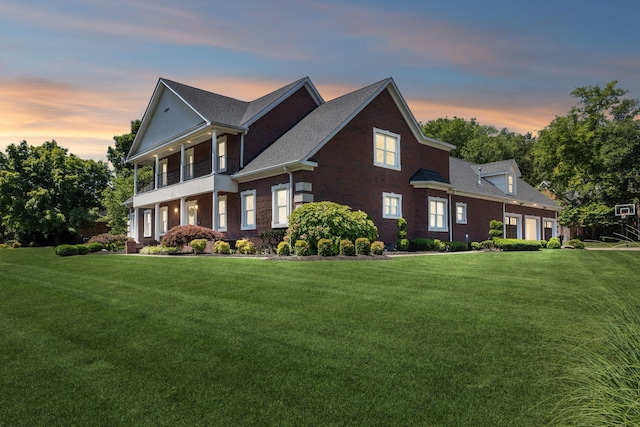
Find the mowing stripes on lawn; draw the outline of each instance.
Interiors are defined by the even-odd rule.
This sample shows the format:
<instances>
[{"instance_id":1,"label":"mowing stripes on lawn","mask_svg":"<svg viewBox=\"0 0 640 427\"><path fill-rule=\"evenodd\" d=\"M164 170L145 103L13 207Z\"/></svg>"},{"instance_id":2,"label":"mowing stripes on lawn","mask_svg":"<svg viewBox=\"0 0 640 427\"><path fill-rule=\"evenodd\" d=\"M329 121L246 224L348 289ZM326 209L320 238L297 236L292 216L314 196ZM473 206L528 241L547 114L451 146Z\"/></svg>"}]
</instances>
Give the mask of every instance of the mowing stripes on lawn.
<instances>
[{"instance_id":1,"label":"mowing stripes on lawn","mask_svg":"<svg viewBox=\"0 0 640 427\"><path fill-rule=\"evenodd\" d=\"M0 250L0 425L382 425L540 425L549 422L555 402L548 399L563 389L556 379L567 372L556 362L565 349L553 347L567 336L589 337L585 320L593 315L589 299L601 299L621 277L636 274L640 254L576 251L411 257L380 262L278 262L215 257L149 257L106 255L58 258L50 248ZM638 289L629 285L629 292L638 294Z\"/></svg>"}]
</instances>

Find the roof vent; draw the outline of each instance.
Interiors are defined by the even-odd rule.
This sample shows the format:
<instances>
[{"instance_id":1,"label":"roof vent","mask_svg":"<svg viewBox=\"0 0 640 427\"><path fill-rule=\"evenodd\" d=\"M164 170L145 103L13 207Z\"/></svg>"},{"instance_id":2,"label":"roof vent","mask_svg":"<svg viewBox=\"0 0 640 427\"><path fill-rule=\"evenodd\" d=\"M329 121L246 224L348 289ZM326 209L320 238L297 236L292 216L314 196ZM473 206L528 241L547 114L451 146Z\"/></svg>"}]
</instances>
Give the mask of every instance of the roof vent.
<instances>
[{"instance_id":1,"label":"roof vent","mask_svg":"<svg viewBox=\"0 0 640 427\"><path fill-rule=\"evenodd\" d=\"M482 168L480 165L478 168L478 180L477 185L480 186L482 185L482 180L481 182L482 176Z\"/></svg>"}]
</instances>

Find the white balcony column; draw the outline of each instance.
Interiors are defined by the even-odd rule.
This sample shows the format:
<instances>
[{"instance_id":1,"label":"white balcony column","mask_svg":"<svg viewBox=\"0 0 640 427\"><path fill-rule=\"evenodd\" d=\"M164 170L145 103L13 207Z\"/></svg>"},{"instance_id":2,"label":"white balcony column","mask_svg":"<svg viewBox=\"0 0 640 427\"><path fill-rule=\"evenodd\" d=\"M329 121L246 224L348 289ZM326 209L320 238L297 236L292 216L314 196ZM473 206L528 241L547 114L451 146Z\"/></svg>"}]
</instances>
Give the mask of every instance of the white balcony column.
<instances>
[{"instance_id":1,"label":"white balcony column","mask_svg":"<svg viewBox=\"0 0 640 427\"><path fill-rule=\"evenodd\" d=\"M181 146L180 168L180 182L182 183L184 180L185 159L185 152L184 143L182 143Z\"/></svg>"},{"instance_id":2,"label":"white balcony column","mask_svg":"<svg viewBox=\"0 0 640 427\"><path fill-rule=\"evenodd\" d=\"M211 151L212 155L212 168L211 172L214 173L217 171L218 153L217 154L218 149L217 148L217 132L216 130L212 130L212 147Z\"/></svg>"},{"instance_id":3,"label":"white balcony column","mask_svg":"<svg viewBox=\"0 0 640 427\"><path fill-rule=\"evenodd\" d=\"M132 226L131 235L136 242L140 241L139 237L138 220L139 209L134 207L132 221L131 228Z\"/></svg>"},{"instance_id":4,"label":"white balcony column","mask_svg":"<svg viewBox=\"0 0 640 427\"><path fill-rule=\"evenodd\" d=\"M160 240L160 236L161 220L159 212L160 207L159 203L155 203L154 210L154 221L155 225L154 230L154 240L158 241Z\"/></svg>"},{"instance_id":5,"label":"white balcony column","mask_svg":"<svg viewBox=\"0 0 640 427\"><path fill-rule=\"evenodd\" d=\"M138 165L136 162L134 165L134 195L137 195L138 191Z\"/></svg>"},{"instance_id":6,"label":"white balcony column","mask_svg":"<svg viewBox=\"0 0 640 427\"><path fill-rule=\"evenodd\" d=\"M157 155L155 157L154 182L154 189L158 189L158 185L159 167L159 159Z\"/></svg>"},{"instance_id":7,"label":"white balcony column","mask_svg":"<svg viewBox=\"0 0 640 427\"><path fill-rule=\"evenodd\" d=\"M183 196L180 200L180 225L186 225L187 223L187 215L186 204L186 200Z\"/></svg>"}]
</instances>

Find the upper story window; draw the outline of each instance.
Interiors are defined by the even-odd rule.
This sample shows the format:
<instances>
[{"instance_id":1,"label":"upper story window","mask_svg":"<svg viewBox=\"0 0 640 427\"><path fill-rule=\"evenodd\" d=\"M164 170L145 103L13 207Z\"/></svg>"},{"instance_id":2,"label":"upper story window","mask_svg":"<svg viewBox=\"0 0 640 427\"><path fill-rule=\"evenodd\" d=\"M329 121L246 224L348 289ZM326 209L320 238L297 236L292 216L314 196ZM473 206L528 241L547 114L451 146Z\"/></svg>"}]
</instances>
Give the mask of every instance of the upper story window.
<instances>
[{"instance_id":1,"label":"upper story window","mask_svg":"<svg viewBox=\"0 0 640 427\"><path fill-rule=\"evenodd\" d=\"M448 202L447 199L438 198L434 197L429 197L429 231L448 231L448 227L447 206Z\"/></svg>"},{"instance_id":2,"label":"upper story window","mask_svg":"<svg viewBox=\"0 0 640 427\"><path fill-rule=\"evenodd\" d=\"M158 162L158 186L160 187L164 187L168 185L168 159L163 159Z\"/></svg>"},{"instance_id":3,"label":"upper story window","mask_svg":"<svg viewBox=\"0 0 640 427\"><path fill-rule=\"evenodd\" d=\"M462 224L466 224L467 222L467 207L466 203L458 202L456 204L456 223Z\"/></svg>"},{"instance_id":4,"label":"upper story window","mask_svg":"<svg viewBox=\"0 0 640 427\"><path fill-rule=\"evenodd\" d=\"M390 193L383 193L383 218L388 219L397 219L402 217L402 195L398 194Z\"/></svg>"},{"instance_id":5,"label":"upper story window","mask_svg":"<svg viewBox=\"0 0 640 427\"><path fill-rule=\"evenodd\" d=\"M241 201L242 215L241 230L252 230L256 229L256 190L249 190L241 193Z\"/></svg>"},{"instance_id":6,"label":"upper story window","mask_svg":"<svg viewBox=\"0 0 640 427\"><path fill-rule=\"evenodd\" d=\"M217 157L217 172L223 172L227 170L227 136L223 136L217 139L217 149L216 153Z\"/></svg>"},{"instance_id":7,"label":"upper story window","mask_svg":"<svg viewBox=\"0 0 640 427\"><path fill-rule=\"evenodd\" d=\"M515 194L515 180L513 175L509 173L508 175L507 173L507 193L510 194Z\"/></svg>"},{"instance_id":8,"label":"upper story window","mask_svg":"<svg viewBox=\"0 0 640 427\"><path fill-rule=\"evenodd\" d=\"M374 165L396 170L401 170L400 159L400 135L384 130L374 128Z\"/></svg>"},{"instance_id":9,"label":"upper story window","mask_svg":"<svg viewBox=\"0 0 640 427\"><path fill-rule=\"evenodd\" d=\"M189 180L193 178L194 176L194 169L195 159L194 148L190 148L186 150L185 151L185 175L184 179Z\"/></svg>"}]
</instances>

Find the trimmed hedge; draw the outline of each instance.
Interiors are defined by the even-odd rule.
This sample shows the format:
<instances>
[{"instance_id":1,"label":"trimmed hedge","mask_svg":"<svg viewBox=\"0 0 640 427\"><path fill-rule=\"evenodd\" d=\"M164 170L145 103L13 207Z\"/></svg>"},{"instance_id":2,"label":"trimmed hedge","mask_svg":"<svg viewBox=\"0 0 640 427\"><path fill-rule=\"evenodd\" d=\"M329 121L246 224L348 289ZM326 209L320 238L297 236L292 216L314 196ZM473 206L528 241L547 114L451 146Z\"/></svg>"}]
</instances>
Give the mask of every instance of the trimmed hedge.
<instances>
[{"instance_id":1,"label":"trimmed hedge","mask_svg":"<svg viewBox=\"0 0 640 427\"><path fill-rule=\"evenodd\" d=\"M255 246L251 240L247 239L241 239L236 241L236 247L237 253L242 254L256 254L257 251Z\"/></svg>"},{"instance_id":2,"label":"trimmed hedge","mask_svg":"<svg viewBox=\"0 0 640 427\"><path fill-rule=\"evenodd\" d=\"M371 245L371 253L374 255L383 255L385 247L384 242L380 241L374 241Z\"/></svg>"},{"instance_id":3,"label":"trimmed hedge","mask_svg":"<svg viewBox=\"0 0 640 427\"><path fill-rule=\"evenodd\" d=\"M568 245L572 246L575 249L583 249L585 248L585 244L580 240L578 239L573 239L568 242Z\"/></svg>"},{"instance_id":4,"label":"trimmed hedge","mask_svg":"<svg viewBox=\"0 0 640 427\"><path fill-rule=\"evenodd\" d=\"M291 253L291 247L289 243L284 241L283 241L278 244L277 249L277 255L280 256L289 256Z\"/></svg>"},{"instance_id":5,"label":"trimmed hedge","mask_svg":"<svg viewBox=\"0 0 640 427\"><path fill-rule=\"evenodd\" d=\"M231 247L229 243L225 241L221 240L219 240L214 243L213 252L217 254L231 254Z\"/></svg>"},{"instance_id":6,"label":"trimmed hedge","mask_svg":"<svg viewBox=\"0 0 640 427\"><path fill-rule=\"evenodd\" d=\"M77 252L78 255L84 255L89 254L90 250L88 246L84 244L77 244L76 247L78 251Z\"/></svg>"},{"instance_id":7,"label":"trimmed hedge","mask_svg":"<svg viewBox=\"0 0 640 427\"><path fill-rule=\"evenodd\" d=\"M355 242L355 249L357 254L360 255L370 255L371 251L371 244L369 239L365 238L357 238Z\"/></svg>"},{"instance_id":8,"label":"trimmed hedge","mask_svg":"<svg viewBox=\"0 0 640 427\"><path fill-rule=\"evenodd\" d=\"M295 243L294 251L296 256L309 256L310 254L310 250L308 242L305 240L297 240Z\"/></svg>"},{"instance_id":9,"label":"trimmed hedge","mask_svg":"<svg viewBox=\"0 0 640 427\"><path fill-rule=\"evenodd\" d=\"M420 251L432 251L435 247L433 239L425 238L417 238L411 240L409 247L411 250Z\"/></svg>"},{"instance_id":10,"label":"trimmed hedge","mask_svg":"<svg viewBox=\"0 0 640 427\"><path fill-rule=\"evenodd\" d=\"M94 243L90 243L86 246L88 246L91 253L99 252L103 250L104 249L104 245L102 243L96 242L92 242Z\"/></svg>"},{"instance_id":11,"label":"trimmed hedge","mask_svg":"<svg viewBox=\"0 0 640 427\"><path fill-rule=\"evenodd\" d=\"M195 239L190 242L190 245L195 253L197 254L201 254L205 251L207 244L208 241L205 239Z\"/></svg>"},{"instance_id":12,"label":"trimmed hedge","mask_svg":"<svg viewBox=\"0 0 640 427\"><path fill-rule=\"evenodd\" d=\"M495 246L501 250L506 251L536 251L540 249L541 245L539 241L535 240L506 239L495 238L494 240Z\"/></svg>"},{"instance_id":13,"label":"trimmed hedge","mask_svg":"<svg viewBox=\"0 0 640 427\"><path fill-rule=\"evenodd\" d=\"M340 241L340 255L347 256L355 256L355 246L353 242L349 240L345 239L344 239Z\"/></svg>"},{"instance_id":14,"label":"trimmed hedge","mask_svg":"<svg viewBox=\"0 0 640 427\"><path fill-rule=\"evenodd\" d=\"M91 237L87 243L87 244L98 243L102 243L103 247L110 251L114 251L123 250L125 246L127 241L132 240L125 235L124 234L118 235L107 233L103 233L98 235Z\"/></svg>"},{"instance_id":15,"label":"trimmed hedge","mask_svg":"<svg viewBox=\"0 0 640 427\"><path fill-rule=\"evenodd\" d=\"M317 243L318 251L318 255L323 256L332 256L333 254L333 243L331 239L321 238L323 239L318 240L318 245Z\"/></svg>"},{"instance_id":16,"label":"trimmed hedge","mask_svg":"<svg viewBox=\"0 0 640 427\"><path fill-rule=\"evenodd\" d=\"M56 247L55 250L56 255L63 257L64 256L73 256L78 254L78 248L74 245L63 244Z\"/></svg>"},{"instance_id":17,"label":"trimmed hedge","mask_svg":"<svg viewBox=\"0 0 640 427\"><path fill-rule=\"evenodd\" d=\"M548 249L560 249L561 247L560 239L557 237L551 237L548 241L546 247Z\"/></svg>"}]
</instances>

